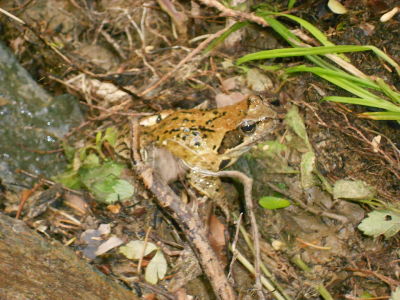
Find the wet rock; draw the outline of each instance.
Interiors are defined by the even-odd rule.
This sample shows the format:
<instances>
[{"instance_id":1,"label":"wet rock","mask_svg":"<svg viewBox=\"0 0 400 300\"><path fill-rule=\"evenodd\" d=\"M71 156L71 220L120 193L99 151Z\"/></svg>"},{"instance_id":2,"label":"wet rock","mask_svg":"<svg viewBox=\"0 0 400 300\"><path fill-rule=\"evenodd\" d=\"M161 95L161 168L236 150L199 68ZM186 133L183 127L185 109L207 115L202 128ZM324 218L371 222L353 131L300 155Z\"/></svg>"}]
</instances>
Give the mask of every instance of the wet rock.
<instances>
[{"instance_id":1,"label":"wet rock","mask_svg":"<svg viewBox=\"0 0 400 300\"><path fill-rule=\"evenodd\" d=\"M15 188L19 186L29 185L29 179L16 173L16 169L24 169L34 174L49 177L61 171L64 167L65 161L60 152L53 153L55 149L60 149L60 140L72 126L77 126L83 119L78 103L72 96L66 95L53 98L32 79L26 70L21 67L13 55L4 45L0 42L0 95L2 100L0 104L0 180L9 188Z\"/></svg>"}]
</instances>

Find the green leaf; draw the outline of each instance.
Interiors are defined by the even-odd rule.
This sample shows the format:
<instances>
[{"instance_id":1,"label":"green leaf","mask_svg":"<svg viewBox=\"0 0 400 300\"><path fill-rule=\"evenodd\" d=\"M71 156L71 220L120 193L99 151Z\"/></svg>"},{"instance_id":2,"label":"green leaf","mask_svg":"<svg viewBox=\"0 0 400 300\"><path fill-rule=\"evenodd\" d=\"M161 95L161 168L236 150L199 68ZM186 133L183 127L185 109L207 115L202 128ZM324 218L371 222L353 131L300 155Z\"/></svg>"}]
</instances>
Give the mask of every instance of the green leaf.
<instances>
[{"instance_id":1,"label":"green leaf","mask_svg":"<svg viewBox=\"0 0 400 300\"><path fill-rule=\"evenodd\" d=\"M382 234L387 238L394 236L400 229L400 216L399 214L389 210L383 210L379 211L375 210L368 214L368 217L363 220L358 227L359 230L363 231L364 234L371 236L376 237Z\"/></svg>"},{"instance_id":2,"label":"green leaf","mask_svg":"<svg viewBox=\"0 0 400 300\"><path fill-rule=\"evenodd\" d=\"M87 156L86 157L82 163L83 166L86 167L93 168L97 166L100 166L100 160L98 156L96 154L92 153Z\"/></svg>"},{"instance_id":3,"label":"green leaf","mask_svg":"<svg viewBox=\"0 0 400 300\"><path fill-rule=\"evenodd\" d=\"M110 161L105 163L102 165L94 167L83 167L78 171L82 182L90 192L94 194L96 200L110 204L120 200L125 200L132 196L134 192L133 186L126 181L119 178L120 175L125 165Z\"/></svg>"},{"instance_id":4,"label":"green leaf","mask_svg":"<svg viewBox=\"0 0 400 300\"><path fill-rule=\"evenodd\" d=\"M283 208L290 206L290 201L284 198L270 196L267 196L260 198L259 203L262 207L267 209L272 210L276 209Z\"/></svg>"},{"instance_id":5,"label":"green leaf","mask_svg":"<svg viewBox=\"0 0 400 300\"><path fill-rule=\"evenodd\" d=\"M132 185L127 181L122 179L118 179L116 180L111 182L110 185L112 189L112 191L107 197L105 200L106 203L113 203L119 200L123 200L128 199L134 194L134 189Z\"/></svg>"},{"instance_id":6,"label":"green leaf","mask_svg":"<svg viewBox=\"0 0 400 300\"><path fill-rule=\"evenodd\" d=\"M75 155L76 150L68 144L66 140L64 138L62 141L62 147L65 155L68 161L71 162L73 159Z\"/></svg>"},{"instance_id":7,"label":"green leaf","mask_svg":"<svg viewBox=\"0 0 400 300\"><path fill-rule=\"evenodd\" d=\"M150 283L153 284L157 284L158 280L162 280L164 277L166 273L167 269L167 262L163 254L160 250L158 250L147 266L145 272L145 280Z\"/></svg>"},{"instance_id":8,"label":"green leaf","mask_svg":"<svg viewBox=\"0 0 400 300\"><path fill-rule=\"evenodd\" d=\"M364 182L359 180L355 181L349 180L339 180L335 182L333 189L333 195L335 199L341 198L346 199L359 200L363 200L374 199L376 191L370 186Z\"/></svg>"},{"instance_id":9,"label":"green leaf","mask_svg":"<svg viewBox=\"0 0 400 300\"><path fill-rule=\"evenodd\" d=\"M69 170L65 172L60 174L59 174L53 178L54 180L55 181L60 183L66 187L70 188L71 189L80 189L82 185L77 171L73 170Z\"/></svg>"},{"instance_id":10,"label":"green leaf","mask_svg":"<svg viewBox=\"0 0 400 300\"><path fill-rule=\"evenodd\" d=\"M121 246L118 251L129 259L135 260L139 260L142 256L146 256L153 252L153 251L158 250L158 247L153 243L149 242L145 243L144 241L138 240L133 240L126 244L127 245Z\"/></svg>"},{"instance_id":11,"label":"green leaf","mask_svg":"<svg viewBox=\"0 0 400 300\"><path fill-rule=\"evenodd\" d=\"M302 155L300 166L301 174L301 183L303 188L306 189L310 188L315 185L315 179L313 173L315 169L315 154L311 151L308 152Z\"/></svg>"}]
</instances>

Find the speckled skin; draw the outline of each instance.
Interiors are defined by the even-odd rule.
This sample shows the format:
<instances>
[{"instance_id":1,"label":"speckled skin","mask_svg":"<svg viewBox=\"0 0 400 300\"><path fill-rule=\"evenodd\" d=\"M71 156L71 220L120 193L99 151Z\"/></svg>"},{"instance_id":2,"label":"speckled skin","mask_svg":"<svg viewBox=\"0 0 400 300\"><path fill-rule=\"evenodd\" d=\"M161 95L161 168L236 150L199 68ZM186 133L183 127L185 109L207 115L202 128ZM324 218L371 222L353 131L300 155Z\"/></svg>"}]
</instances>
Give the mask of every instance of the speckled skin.
<instances>
[{"instance_id":1,"label":"speckled skin","mask_svg":"<svg viewBox=\"0 0 400 300\"><path fill-rule=\"evenodd\" d=\"M140 142L143 149L151 144L168 149L173 154L184 161L187 165L210 171L219 171L221 166L225 167L235 162L239 156L255 143L259 141L275 128L277 116L274 110L258 96L252 96L245 100L230 106L207 110L190 109L177 111L170 114L158 123L151 126L142 127ZM246 133L241 130L242 125L256 124L254 130Z\"/></svg>"},{"instance_id":2,"label":"speckled skin","mask_svg":"<svg viewBox=\"0 0 400 300\"><path fill-rule=\"evenodd\" d=\"M151 122L143 122L148 125L140 127L140 149L159 148L166 149L183 162L190 169L187 175L188 182L202 194L216 201L223 211L227 214L225 194L221 186L221 182L218 177L207 175L205 171L216 172L232 164L246 151L253 145L266 138L275 128L278 122L277 113L261 98L257 96L250 96L249 98L233 105L209 110L193 109L164 113L160 113L158 118L153 118ZM123 157L129 157L130 144L129 133L121 133L122 140L116 147L116 151ZM158 119L158 122L153 121Z\"/></svg>"}]
</instances>

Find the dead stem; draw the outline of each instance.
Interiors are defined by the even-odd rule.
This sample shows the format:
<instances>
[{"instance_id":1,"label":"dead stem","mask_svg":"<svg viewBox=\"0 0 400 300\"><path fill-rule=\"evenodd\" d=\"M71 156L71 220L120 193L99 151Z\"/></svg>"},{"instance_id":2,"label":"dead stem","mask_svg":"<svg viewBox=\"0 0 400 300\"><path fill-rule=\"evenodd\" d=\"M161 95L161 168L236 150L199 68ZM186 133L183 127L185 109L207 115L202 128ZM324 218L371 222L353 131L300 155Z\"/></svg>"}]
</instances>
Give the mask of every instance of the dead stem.
<instances>
[{"instance_id":1,"label":"dead stem","mask_svg":"<svg viewBox=\"0 0 400 300\"><path fill-rule=\"evenodd\" d=\"M169 72L166 74L154 84L143 91L139 93L139 97L145 97L146 95L147 94L153 90L158 87L166 81L182 66L189 61L203 50L209 43L215 39L220 36L230 28L230 26L228 26L211 35L205 40L201 43L182 60Z\"/></svg>"},{"instance_id":2,"label":"dead stem","mask_svg":"<svg viewBox=\"0 0 400 300\"><path fill-rule=\"evenodd\" d=\"M246 205L247 211L250 221L251 225L251 229L254 246L254 256L255 278L256 279L255 286L259 299L265 299L262 289L260 270L260 263L261 259L260 250L260 237L258 227L255 216L253 203L252 196L252 186L253 180L247 176L243 173L238 171L221 171L214 174L222 177L230 177L238 179L243 185Z\"/></svg>"}]
</instances>

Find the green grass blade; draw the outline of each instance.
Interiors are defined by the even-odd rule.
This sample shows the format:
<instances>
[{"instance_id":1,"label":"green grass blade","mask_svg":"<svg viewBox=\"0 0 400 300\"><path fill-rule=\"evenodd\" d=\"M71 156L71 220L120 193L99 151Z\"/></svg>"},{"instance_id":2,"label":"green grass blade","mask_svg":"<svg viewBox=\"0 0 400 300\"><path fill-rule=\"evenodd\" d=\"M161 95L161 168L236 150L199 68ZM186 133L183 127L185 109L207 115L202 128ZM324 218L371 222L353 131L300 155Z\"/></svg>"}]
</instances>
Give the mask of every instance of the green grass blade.
<instances>
[{"instance_id":1,"label":"green grass blade","mask_svg":"<svg viewBox=\"0 0 400 300\"><path fill-rule=\"evenodd\" d=\"M309 22L299 17L287 14L278 13L274 13L274 15L281 16L288 18L296 22L305 29L315 38L324 46L335 46L335 44L329 41L325 34L312 24ZM343 54L339 54L339 56L343 59L348 62L351 60Z\"/></svg>"},{"instance_id":2,"label":"green grass blade","mask_svg":"<svg viewBox=\"0 0 400 300\"><path fill-rule=\"evenodd\" d=\"M371 80L359 78L346 73L342 71L339 72L316 67L309 67L302 65L304 66L299 66L290 68L285 71L288 73L304 71L311 72L332 83L341 87L349 92L362 98L375 99L375 101L382 101L389 102L363 88L366 87L374 89L379 91L383 91L382 86L376 84ZM391 97L399 98L400 94L392 90L387 86L387 88L391 92L387 91L384 93L391 93Z\"/></svg>"},{"instance_id":3,"label":"green grass blade","mask_svg":"<svg viewBox=\"0 0 400 300\"><path fill-rule=\"evenodd\" d=\"M376 47L374 46L366 46L364 47L369 47L371 51L372 51L379 57L388 63L395 68L396 71L399 76L400 76L400 67L397 63L397 62L392 59L382 51Z\"/></svg>"},{"instance_id":4,"label":"green grass blade","mask_svg":"<svg viewBox=\"0 0 400 300\"><path fill-rule=\"evenodd\" d=\"M291 15L287 14L278 13L274 13L274 15L281 16L288 18L298 23L309 32L311 33L311 35L315 37L322 45L327 46L335 46L335 44L329 41L327 37L316 27L307 21L296 16Z\"/></svg>"},{"instance_id":5,"label":"green grass blade","mask_svg":"<svg viewBox=\"0 0 400 300\"><path fill-rule=\"evenodd\" d=\"M296 0L289 0L288 3L288 8L289 10L293 8L296 2Z\"/></svg>"},{"instance_id":6,"label":"green grass blade","mask_svg":"<svg viewBox=\"0 0 400 300\"><path fill-rule=\"evenodd\" d=\"M236 63L241 64L248 61L265 59L281 57L304 56L309 55L319 55L337 53L351 52L355 52L371 50L370 46L365 46L343 45L337 46L322 46L318 47L296 48L286 48L269 50L252 53L244 56L238 59Z\"/></svg>"},{"instance_id":7,"label":"green grass blade","mask_svg":"<svg viewBox=\"0 0 400 300\"><path fill-rule=\"evenodd\" d=\"M273 30L274 30L283 38L293 47L297 48L300 46L298 46L301 42L299 38L295 35L282 23L274 18L269 17L267 13L265 13L258 14L265 19L269 24ZM306 55L305 57L312 62L317 65L321 67L330 69L335 70L341 70L328 62L322 58L317 56Z\"/></svg>"},{"instance_id":8,"label":"green grass blade","mask_svg":"<svg viewBox=\"0 0 400 300\"><path fill-rule=\"evenodd\" d=\"M359 117L363 118L367 118L375 120L389 120L400 121L400 112L394 112L390 111L388 112L369 112L358 114Z\"/></svg>"},{"instance_id":9,"label":"green grass blade","mask_svg":"<svg viewBox=\"0 0 400 300\"><path fill-rule=\"evenodd\" d=\"M336 85L357 96L361 98L372 99L378 102L382 101L386 102L395 107L397 107L397 106L388 101L385 100L370 92L364 88L350 81L343 78L340 78L333 76L322 75L321 73L320 77Z\"/></svg>"},{"instance_id":10,"label":"green grass blade","mask_svg":"<svg viewBox=\"0 0 400 300\"><path fill-rule=\"evenodd\" d=\"M390 102L384 100L378 101L376 99L362 98L345 97L335 96L327 96L329 97L325 97L321 100L337 102L341 103L354 104L372 107L380 108L388 110L388 111L400 113L400 107L399 107L395 105Z\"/></svg>"},{"instance_id":11,"label":"green grass blade","mask_svg":"<svg viewBox=\"0 0 400 300\"><path fill-rule=\"evenodd\" d=\"M346 79L359 84L365 87L370 88L377 90L381 90L381 87L373 81L368 79L360 78L349 74L345 72L341 71L332 70L319 67L310 67L303 65L302 65L294 67L288 68L284 71L287 73L304 72L310 72L315 74L319 76L320 75L336 76L337 77Z\"/></svg>"},{"instance_id":12,"label":"green grass blade","mask_svg":"<svg viewBox=\"0 0 400 300\"><path fill-rule=\"evenodd\" d=\"M262 14L257 14L260 16L267 22L273 30L274 30L292 46L297 48L296 43L292 42L294 41L298 43L300 43L301 42L299 38L290 31L285 25L274 18L270 17L264 13Z\"/></svg>"},{"instance_id":13,"label":"green grass blade","mask_svg":"<svg viewBox=\"0 0 400 300\"><path fill-rule=\"evenodd\" d=\"M388 85L380 78L379 78L375 80L385 94L387 96L393 100L393 102L395 102L400 103L400 95L399 93L392 90L389 85Z\"/></svg>"}]
</instances>

